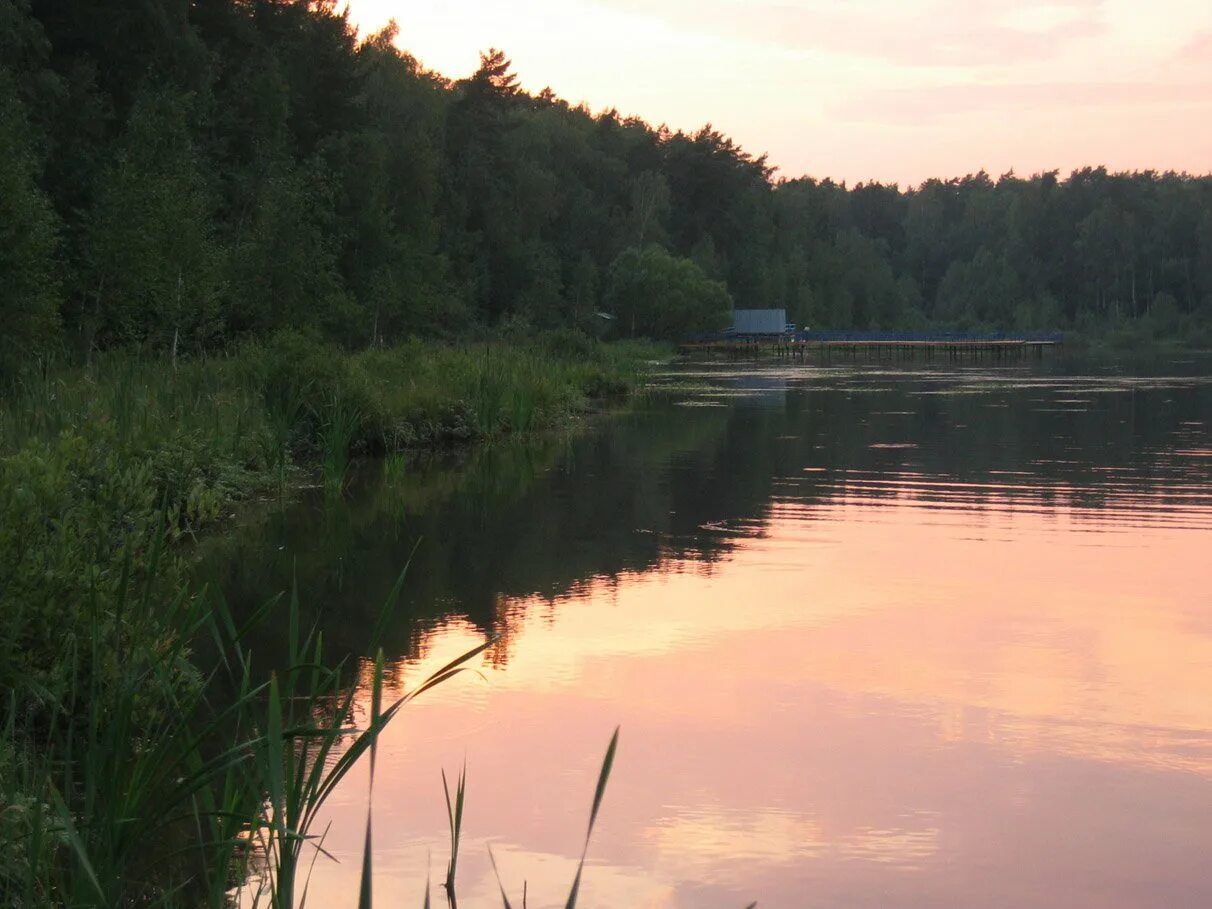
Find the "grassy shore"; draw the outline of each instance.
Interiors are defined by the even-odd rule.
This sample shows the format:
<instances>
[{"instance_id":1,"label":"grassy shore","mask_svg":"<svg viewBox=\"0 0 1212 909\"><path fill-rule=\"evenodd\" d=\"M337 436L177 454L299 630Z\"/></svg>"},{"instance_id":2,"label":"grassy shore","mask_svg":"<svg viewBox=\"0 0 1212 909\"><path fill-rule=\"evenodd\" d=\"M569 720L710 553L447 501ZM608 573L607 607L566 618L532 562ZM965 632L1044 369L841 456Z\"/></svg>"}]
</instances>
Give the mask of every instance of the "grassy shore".
<instances>
[{"instance_id":1,"label":"grassy shore","mask_svg":"<svg viewBox=\"0 0 1212 909\"><path fill-rule=\"evenodd\" d=\"M241 643L242 630L214 596L191 589L176 540L219 522L250 495L312 476L339 494L353 458L473 442L564 425L603 400L626 396L661 350L644 345L605 345L571 334L550 335L519 345L440 346L420 343L350 354L289 334L223 356L177 362L110 352L86 367L31 370L8 388L0 411L0 693L0 901L6 905L220 905L240 866L255 854L270 863L266 901L291 906L306 826L346 764L328 759L348 723L349 695L340 667L326 667L322 643L298 627L296 605L278 604L295 669L259 676ZM214 641L215 665L199 665L189 646L203 636ZM355 757L372 747L378 720L370 721L369 738L344 752Z\"/></svg>"}]
</instances>

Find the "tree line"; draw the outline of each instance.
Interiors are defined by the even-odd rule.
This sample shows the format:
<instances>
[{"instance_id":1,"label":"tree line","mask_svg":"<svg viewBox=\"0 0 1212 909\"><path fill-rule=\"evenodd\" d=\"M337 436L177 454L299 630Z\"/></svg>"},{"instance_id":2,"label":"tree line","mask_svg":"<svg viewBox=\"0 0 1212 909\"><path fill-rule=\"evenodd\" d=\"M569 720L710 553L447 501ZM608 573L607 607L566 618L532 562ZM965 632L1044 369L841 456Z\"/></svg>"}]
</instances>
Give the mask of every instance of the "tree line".
<instances>
[{"instance_id":1,"label":"tree line","mask_svg":"<svg viewBox=\"0 0 1212 909\"><path fill-rule=\"evenodd\" d=\"M792 322L823 328L955 328L1129 330L1163 336L1212 337L1212 178L1173 173L1109 173L1103 168L995 179L984 173L914 186L778 178L765 157L752 155L710 125L688 133L522 90L505 54L492 49L468 79L447 80L403 50L394 24L362 40L335 0L0 0L0 316L5 322L0 361L58 349L82 353L119 344L194 353L287 326L356 347L420 336L458 337L477 330L563 327L670 338L721 328L731 307L785 307Z\"/></svg>"}]
</instances>

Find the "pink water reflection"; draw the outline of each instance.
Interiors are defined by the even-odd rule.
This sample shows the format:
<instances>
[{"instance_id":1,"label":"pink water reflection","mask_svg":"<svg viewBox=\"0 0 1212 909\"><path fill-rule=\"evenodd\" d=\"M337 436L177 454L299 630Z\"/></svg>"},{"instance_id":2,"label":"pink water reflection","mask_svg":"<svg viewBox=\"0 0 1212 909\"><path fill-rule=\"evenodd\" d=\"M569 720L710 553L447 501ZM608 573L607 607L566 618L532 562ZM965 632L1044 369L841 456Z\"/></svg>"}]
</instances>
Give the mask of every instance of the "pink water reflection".
<instances>
[{"instance_id":1,"label":"pink water reflection","mask_svg":"<svg viewBox=\"0 0 1212 909\"><path fill-rule=\"evenodd\" d=\"M384 905L420 905L428 863L436 886L447 860L440 771L468 762L469 790L459 896L463 907L500 906L484 843L491 842L510 896L519 897L525 879L531 907L561 906L575 869L599 762L614 725L623 726L619 755L593 845L581 906L740 907L757 898L762 906L1192 906L1212 903L1206 851L1212 840L1212 608L1208 496L1197 487L1165 508L1111 488L1096 506L1046 501L1015 484L990 483L974 504L971 485L905 475L873 484L839 479L833 496L803 499L789 477L760 534L739 539L729 558L712 565L672 560L656 572L589 581L560 601L502 599L497 608L505 634L479 670L424 697L389 730L380 749L375 801L376 897ZM356 896L367 779L360 775L337 793L325 847L342 861L318 864L309 899L316 905L348 905ZM395 665L395 685L404 686L483 638L475 628L456 620L429 633L422 658Z\"/></svg>"}]
</instances>

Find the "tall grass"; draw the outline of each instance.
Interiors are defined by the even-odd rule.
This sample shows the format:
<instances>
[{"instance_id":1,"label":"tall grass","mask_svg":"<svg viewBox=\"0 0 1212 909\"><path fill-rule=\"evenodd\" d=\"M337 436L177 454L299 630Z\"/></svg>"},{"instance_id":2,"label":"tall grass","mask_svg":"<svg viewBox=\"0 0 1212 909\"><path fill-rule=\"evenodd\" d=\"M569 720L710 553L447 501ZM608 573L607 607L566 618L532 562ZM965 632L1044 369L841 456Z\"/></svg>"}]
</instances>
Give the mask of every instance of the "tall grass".
<instances>
[{"instance_id":1,"label":"tall grass","mask_svg":"<svg viewBox=\"0 0 1212 909\"><path fill-rule=\"evenodd\" d=\"M466 783L466 763L464 763L457 781L455 798L452 803L450 791L445 772L442 770L442 780L447 812L450 836L451 850L444 886L450 899L454 900L457 865L465 801Z\"/></svg>"},{"instance_id":2,"label":"tall grass","mask_svg":"<svg viewBox=\"0 0 1212 909\"><path fill-rule=\"evenodd\" d=\"M272 374L267 375L262 385L263 411L263 426L260 435L262 456L266 467L270 470L280 488L285 485L288 469L291 463L292 443L301 426L307 398L307 387L296 382Z\"/></svg>"},{"instance_id":3,"label":"tall grass","mask_svg":"<svg viewBox=\"0 0 1212 909\"><path fill-rule=\"evenodd\" d=\"M616 727L606 751L600 771L595 791L586 835L576 873L565 903L565 909L575 909L580 892L580 887L589 845L615 758L620 730ZM489 846L488 851L493 872L497 882L504 909L513 909L500 875L495 857ZM523 888L522 907L526 905L526 889L524 883Z\"/></svg>"},{"instance_id":4,"label":"tall grass","mask_svg":"<svg viewBox=\"0 0 1212 909\"><path fill-rule=\"evenodd\" d=\"M384 709L381 705L383 656L376 657L371 717L362 729L352 725L356 690L344 665L328 665L321 635L300 628L298 597L291 595L285 616L276 616L277 601L268 602L260 615L284 622L289 649L286 665L261 677L242 641L253 622L240 628L220 600L180 595L167 606L133 593L127 572L111 606L138 621L172 622L179 632L160 649L130 649L118 655L119 672L109 677L92 669L113 641L101 632L72 642L65 651L73 666L66 700L40 719L15 709L21 691L12 691L5 726L0 888L4 905L117 907L138 904L223 907L229 905L233 885L244 885L245 905L293 909L304 901L309 866L322 847L313 827L326 801L349 772L373 748L381 731L410 700L461 672L465 664L489 646L489 641L452 661ZM217 668L204 680L178 672L187 641L203 634L213 642ZM153 703L145 699L149 689L160 695Z\"/></svg>"},{"instance_id":5,"label":"tall grass","mask_svg":"<svg viewBox=\"0 0 1212 909\"><path fill-rule=\"evenodd\" d=\"M88 367L37 364L0 388L0 457L29 445L52 441L64 433L84 433L128 457L159 450L176 441L216 460L230 461L261 471L321 452L334 427L348 435L348 451L394 451L448 444L559 425L598 400L624 395L641 380L648 361L665 355L661 348L634 342L579 345L543 339L527 345L447 346L414 342L397 347L349 354L290 333L225 354L181 362L175 371L167 361L120 351L98 356Z\"/></svg>"},{"instance_id":6,"label":"tall grass","mask_svg":"<svg viewBox=\"0 0 1212 909\"><path fill-rule=\"evenodd\" d=\"M346 354L291 334L226 355L171 364L126 353L103 354L85 368L40 365L19 376L0 399L0 658L0 686L25 673L52 687L64 682L60 645L86 617L80 607L91 584L113 585L123 554L131 554L131 581L138 587L146 576L149 526L165 502L170 540L195 534L229 514L235 502L260 490L283 487L291 473L315 470L334 492L343 488L353 457L445 446L560 425L596 399L632 387L642 372L645 349L594 344L576 354L553 352L548 341L524 347L460 348L413 343L395 349ZM154 583L168 589L182 580L170 565ZM491 404L485 388L500 399Z\"/></svg>"},{"instance_id":7,"label":"tall grass","mask_svg":"<svg viewBox=\"0 0 1212 909\"><path fill-rule=\"evenodd\" d=\"M292 592L283 617L278 597L240 627L220 599L180 597L169 606L170 616L193 635L206 635L213 641L217 669L205 680L186 678L171 670L184 647L184 635L160 653L127 653L121 673L103 690L86 666L109 641L97 635L70 648L76 684L68 703L57 706L44 730L18 729L18 711L10 709L4 730L7 764L1 789L0 831L5 850L0 865L0 893L6 905L228 907L237 896L242 906L290 909L305 905L309 878L317 858L325 854L316 823L329 798L360 760L370 757L370 788L358 906L373 906L373 793L377 739L407 703L455 676L494 642L490 639L439 669L384 707L384 656L380 649L373 664L369 714L361 728L354 724L357 689L344 665L328 666L321 634L301 628L298 596ZM290 652L285 666L261 677L243 640L257 621L283 622ZM445 885L449 903L456 906L456 879L466 791L465 766L452 797L442 774L452 834ZM611 768L618 736L617 729L598 778L585 845L587 849ZM114 606L143 619L152 603L124 585ZM166 693L161 710L140 702L140 695L149 685ZM585 857L584 851L565 907L575 909ZM34 735L44 736L42 749L18 746ZM74 714L79 701L89 705L82 718Z\"/></svg>"},{"instance_id":8,"label":"tall grass","mask_svg":"<svg viewBox=\"0 0 1212 909\"><path fill-rule=\"evenodd\" d=\"M352 726L353 690L340 666L328 666L321 636L299 627L298 601L268 602L264 612L285 609L289 659L272 674L256 669L243 642L247 632L215 597L191 588L183 551L172 544L227 516L234 502L315 464L330 489L342 489L353 456L443 445L557 425L597 399L632 387L652 350L591 344L586 352L555 338L522 347L456 348L419 344L349 355L290 335L224 355L172 364L121 352L102 355L85 367L39 363L5 387L0 414L0 904L18 906L225 905L234 881L257 881L253 902L289 908L301 900L321 836L312 829L325 800L408 699L463 668L458 660L406 697L384 708L376 680L371 720L362 730Z\"/></svg>"},{"instance_id":9,"label":"tall grass","mask_svg":"<svg viewBox=\"0 0 1212 909\"><path fill-rule=\"evenodd\" d=\"M319 427L318 439L322 473L326 489L332 492L341 492L344 488L350 464L351 450L359 432L361 417L357 409L341 397L335 395L318 415Z\"/></svg>"}]
</instances>

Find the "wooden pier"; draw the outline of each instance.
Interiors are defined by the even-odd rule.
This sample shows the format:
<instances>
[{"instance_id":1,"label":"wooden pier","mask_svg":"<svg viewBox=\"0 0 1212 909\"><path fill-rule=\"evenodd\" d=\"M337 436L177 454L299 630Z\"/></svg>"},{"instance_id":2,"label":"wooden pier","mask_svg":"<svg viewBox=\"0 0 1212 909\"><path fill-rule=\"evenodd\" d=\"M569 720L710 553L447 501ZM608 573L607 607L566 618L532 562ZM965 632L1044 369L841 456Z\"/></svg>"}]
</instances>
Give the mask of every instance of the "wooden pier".
<instances>
[{"instance_id":1,"label":"wooden pier","mask_svg":"<svg viewBox=\"0 0 1212 909\"><path fill-rule=\"evenodd\" d=\"M934 360L988 359L1003 361L1042 356L1047 351L1061 346L1063 342L1057 338L1038 339L1028 338L863 338L857 337L817 339L811 338L772 337L768 338L727 338L686 342L678 348L684 353L720 354L735 358L766 356L804 360L811 354L880 360L919 359Z\"/></svg>"}]
</instances>

